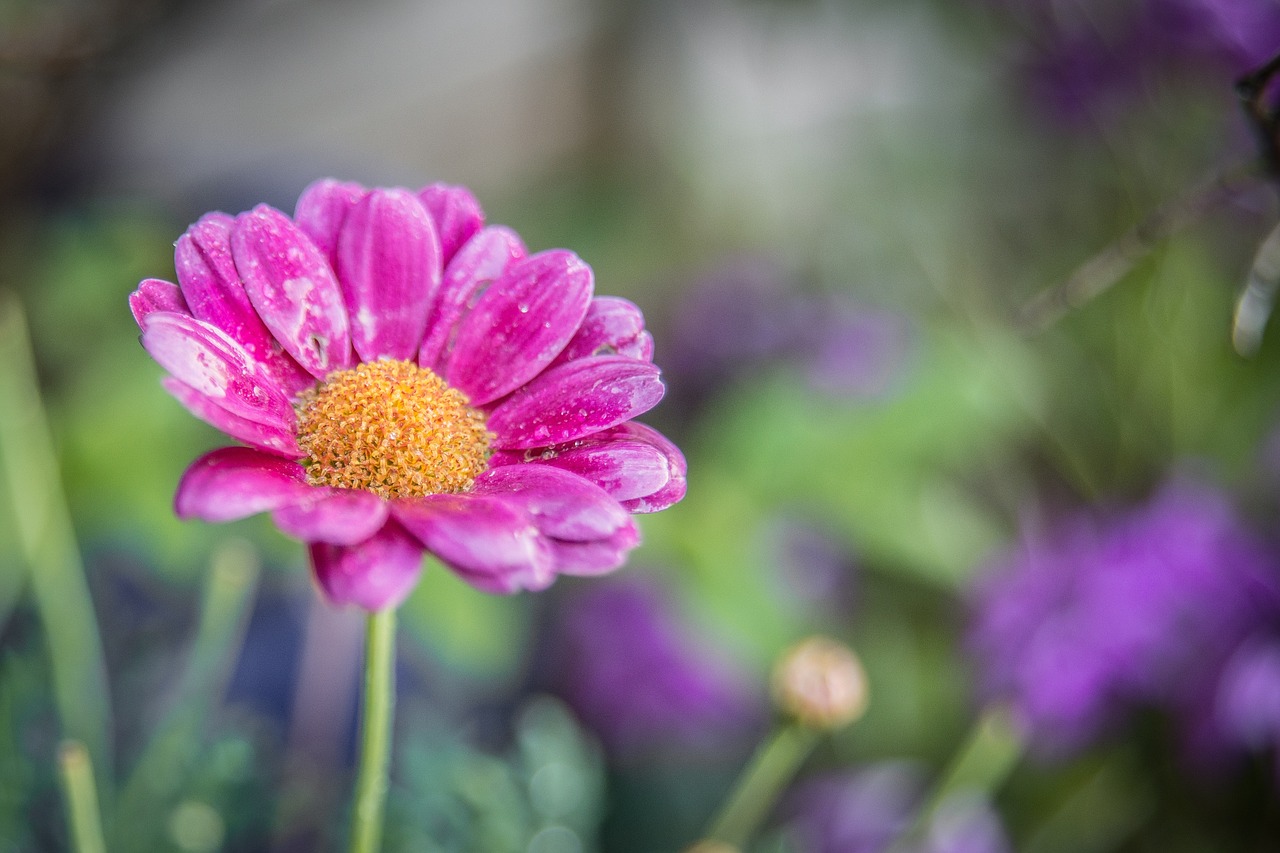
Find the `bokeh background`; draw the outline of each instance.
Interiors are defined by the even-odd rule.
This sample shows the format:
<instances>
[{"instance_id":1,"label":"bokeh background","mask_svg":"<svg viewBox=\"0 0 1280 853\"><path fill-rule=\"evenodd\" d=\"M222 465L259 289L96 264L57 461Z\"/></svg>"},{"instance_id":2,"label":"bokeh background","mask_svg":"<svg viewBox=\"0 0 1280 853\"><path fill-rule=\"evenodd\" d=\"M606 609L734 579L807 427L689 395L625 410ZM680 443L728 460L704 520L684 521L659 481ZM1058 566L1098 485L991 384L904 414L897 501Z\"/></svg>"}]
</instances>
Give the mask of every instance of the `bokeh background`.
<instances>
[{"instance_id":1,"label":"bokeh background","mask_svg":"<svg viewBox=\"0 0 1280 853\"><path fill-rule=\"evenodd\" d=\"M89 740L113 851L339 850L347 817L362 636L361 614L327 608L310 584L303 549L258 519L221 526L176 521L169 502L184 466L224 440L169 398L138 339L125 299L141 278L173 276L172 243L201 213L270 203L287 211L308 182L324 175L379 185L468 184L493 221L514 227L533 250L568 246L594 266L598 292L628 297L644 309L669 394L646 419L680 444L690 461L687 499L641 522L645 543L612 578L562 581L539 596L487 597L431 564L401 616L395 749L386 850L555 853L676 851L696 840L771 723L768 669L787 644L816 631L850 642L867 666L872 701L864 720L824 741L780 800L751 851L879 853L927 808L910 841L924 851L1258 851L1280 849L1280 432L1280 334L1233 349L1232 308L1279 216L1273 178L1232 84L1280 48L1280 5L1270 0L494 0L488 3L318 0L0 0L0 523L0 851L68 850L55 757L67 731ZM1034 300L1121 239L1060 301Z\"/></svg>"}]
</instances>

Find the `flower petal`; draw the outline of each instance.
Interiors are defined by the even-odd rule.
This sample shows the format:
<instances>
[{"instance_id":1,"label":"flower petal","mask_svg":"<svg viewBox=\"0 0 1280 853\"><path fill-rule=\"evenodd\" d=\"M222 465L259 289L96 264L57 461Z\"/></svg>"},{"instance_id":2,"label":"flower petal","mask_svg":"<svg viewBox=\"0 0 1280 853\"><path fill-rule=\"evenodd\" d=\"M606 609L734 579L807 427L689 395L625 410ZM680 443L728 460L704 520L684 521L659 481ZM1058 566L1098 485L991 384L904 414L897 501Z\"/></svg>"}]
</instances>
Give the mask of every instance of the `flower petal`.
<instances>
[{"instance_id":1,"label":"flower petal","mask_svg":"<svg viewBox=\"0 0 1280 853\"><path fill-rule=\"evenodd\" d=\"M398 500L392 506L393 516L418 538L426 548L471 584L487 591L508 593L523 589L543 589L554 579L548 542L538 531L530 514L500 497L472 494L457 494Z\"/></svg>"},{"instance_id":2,"label":"flower petal","mask_svg":"<svg viewBox=\"0 0 1280 853\"><path fill-rule=\"evenodd\" d=\"M458 320L475 296L503 274L513 262L525 257L526 250L518 235L503 226L490 226L482 229L460 248L445 268L442 283L429 314L427 329L419 354L419 365L443 373L447 350L452 343L451 337Z\"/></svg>"},{"instance_id":3,"label":"flower petal","mask_svg":"<svg viewBox=\"0 0 1280 853\"><path fill-rule=\"evenodd\" d=\"M619 425L611 432L619 438L624 436L650 444L663 454L667 461L669 472L669 478L665 486L653 494L622 501L624 508L633 513L650 513L662 510L680 501L687 493L687 464L683 454L676 445L652 427L636 422L630 422Z\"/></svg>"},{"instance_id":4,"label":"flower petal","mask_svg":"<svg viewBox=\"0 0 1280 853\"><path fill-rule=\"evenodd\" d=\"M170 282L158 279L146 279L141 282L138 287L129 297L129 305L136 322L142 327L145 316L157 311L189 314L190 310L178 286Z\"/></svg>"},{"instance_id":5,"label":"flower petal","mask_svg":"<svg viewBox=\"0 0 1280 853\"><path fill-rule=\"evenodd\" d=\"M236 266L252 304L267 327L288 352L313 376L323 379L330 371L350 367L352 363L348 319L338 283L326 258L310 239L284 214L266 205L259 205L253 211L239 215L232 232L232 249Z\"/></svg>"},{"instance_id":6,"label":"flower petal","mask_svg":"<svg viewBox=\"0 0 1280 853\"><path fill-rule=\"evenodd\" d=\"M564 250L550 250L515 263L483 293L473 309L458 324L455 343L446 368L446 380L467 395L474 406L482 406L510 392L537 376L560 352L575 333L586 312L593 286L591 269L574 254Z\"/></svg>"},{"instance_id":7,"label":"flower petal","mask_svg":"<svg viewBox=\"0 0 1280 853\"><path fill-rule=\"evenodd\" d=\"M490 458L491 467L532 461L569 471L602 488L615 500L624 501L651 495L666 486L671 477L671 469L667 458L657 447L643 441L599 439L593 436L580 442L575 442L566 447L546 449L540 452L530 451L533 459L525 459L526 452L499 451Z\"/></svg>"},{"instance_id":8,"label":"flower petal","mask_svg":"<svg viewBox=\"0 0 1280 853\"><path fill-rule=\"evenodd\" d=\"M209 522L226 522L301 502L308 498L314 488L305 482L305 472L300 464L250 448L228 447L212 451L193 462L182 476L175 497L175 512L182 519L196 517Z\"/></svg>"},{"instance_id":9,"label":"flower petal","mask_svg":"<svg viewBox=\"0 0 1280 853\"><path fill-rule=\"evenodd\" d=\"M373 536L355 545L340 545L321 542L312 543L309 548L316 579L330 601L336 604L353 604L368 610L381 610L398 606L414 587L420 574L422 566L422 548L420 543L392 519Z\"/></svg>"},{"instance_id":10,"label":"flower petal","mask_svg":"<svg viewBox=\"0 0 1280 853\"><path fill-rule=\"evenodd\" d=\"M616 354L647 361L652 358L652 338L644 329L644 319L641 311L634 303L622 298L603 296L592 300L577 332L552 364L557 365L568 361L590 356Z\"/></svg>"},{"instance_id":11,"label":"flower petal","mask_svg":"<svg viewBox=\"0 0 1280 853\"><path fill-rule=\"evenodd\" d=\"M185 314L158 311L146 315L141 338L143 345L156 361L175 378L207 397L234 415L269 426L291 430L296 420L293 408L282 392L239 345L219 329Z\"/></svg>"},{"instance_id":12,"label":"flower petal","mask_svg":"<svg viewBox=\"0 0 1280 853\"><path fill-rule=\"evenodd\" d=\"M344 182L326 178L314 182L305 188L296 202L294 220L297 225L331 262L335 259L340 230L348 213L368 192L364 186L354 182Z\"/></svg>"},{"instance_id":13,"label":"flower petal","mask_svg":"<svg viewBox=\"0 0 1280 853\"><path fill-rule=\"evenodd\" d=\"M240 417L229 412L212 399L173 377L166 377L162 379L162 386L194 415L229 436L271 453L291 459L301 459L305 454L298 445L292 428L266 425Z\"/></svg>"},{"instance_id":14,"label":"flower petal","mask_svg":"<svg viewBox=\"0 0 1280 853\"><path fill-rule=\"evenodd\" d=\"M493 468L480 475L475 482L474 493L484 495L500 495L508 505L521 508L532 517L540 532L554 538L575 541L588 541L608 537L629 522L629 516L623 508L600 487L570 472L550 466L532 463Z\"/></svg>"},{"instance_id":15,"label":"flower petal","mask_svg":"<svg viewBox=\"0 0 1280 853\"><path fill-rule=\"evenodd\" d=\"M484 224L484 215L479 203L466 187L436 183L423 188L418 195L434 221L441 245L443 264L449 263L456 253Z\"/></svg>"},{"instance_id":16,"label":"flower petal","mask_svg":"<svg viewBox=\"0 0 1280 853\"><path fill-rule=\"evenodd\" d=\"M309 542L325 542L336 545L354 545L368 539L381 529L389 516L389 503L379 496L369 491L341 489L313 489L311 495L303 502L275 510L272 515L273 521L284 533Z\"/></svg>"},{"instance_id":17,"label":"flower petal","mask_svg":"<svg viewBox=\"0 0 1280 853\"><path fill-rule=\"evenodd\" d=\"M350 318L350 330L353 347L362 360L369 362L385 357L404 361L416 357L424 335L429 310L441 280L440 246L431 219L416 195L402 189L374 189L350 210L341 228L336 254L338 278Z\"/></svg>"},{"instance_id":18,"label":"flower petal","mask_svg":"<svg viewBox=\"0 0 1280 853\"><path fill-rule=\"evenodd\" d=\"M652 408L661 398L665 390L659 378L660 370L650 363L618 356L598 356L573 361L549 370L502 402L490 415L488 427L495 435L493 446L497 449L544 447L576 440L624 422Z\"/></svg>"},{"instance_id":19,"label":"flower petal","mask_svg":"<svg viewBox=\"0 0 1280 853\"><path fill-rule=\"evenodd\" d=\"M606 573L618 568L625 562L628 554L640 541L640 532L632 519L628 518L627 523L608 537L592 541L576 542L552 539L550 545L557 572L570 575L597 575Z\"/></svg>"},{"instance_id":20,"label":"flower petal","mask_svg":"<svg viewBox=\"0 0 1280 853\"><path fill-rule=\"evenodd\" d=\"M234 218L216 212L207 214L190 227L178 240L175 249L175 266L180 287L193 316L218 328L242 346L245 350L286 393L293 395L314 382L313 378L282 350L253 307L235 266L230 244Z\"/></svg>"}]
</instances>

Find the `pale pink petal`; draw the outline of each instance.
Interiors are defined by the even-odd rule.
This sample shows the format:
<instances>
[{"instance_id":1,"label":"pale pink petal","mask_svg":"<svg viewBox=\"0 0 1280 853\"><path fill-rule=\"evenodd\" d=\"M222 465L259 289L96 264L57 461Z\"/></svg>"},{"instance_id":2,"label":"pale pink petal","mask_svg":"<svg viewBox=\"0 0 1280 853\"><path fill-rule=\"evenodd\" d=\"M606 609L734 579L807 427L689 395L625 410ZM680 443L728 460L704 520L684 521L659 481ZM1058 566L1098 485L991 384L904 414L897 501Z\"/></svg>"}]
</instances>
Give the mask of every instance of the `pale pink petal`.
<instances>
[{"instance_id":1,"label":"pale pink petal","mask_svg":"<svg viewBox=\"0 0 1280 853\"><path fill-rule=\"evenodd\" d=\"M287 458L298 459L305 455L297 444L293 429L262 424L233 414L220 406L213 400L173 377L166 377L162 379L162 386L194 415L230 436L258 448Z\"/></svg>"},{"instance_id":2,"label":"pale pink petal","mask_svg":"<svg viewBox=\"0 0 1280 853\"><path fill-rule=\"evenodd\" d=\"M331 602L339 605L352 604L371 611L393 608L399 605L412 590L418 579L422 566L422 545L392 519L378 533L355 545L338 545L320 542L312 543L309 549L317 582Z\"/></svg>"},{"instance_id":3,"label":"pale pink petal","mask_svg":"<svg viewBox=\"0 0 1280 853\"><path fill-rule=\"evenodd\" d=\"M219 329L185 314L169 312L152 312L144 318L142 343L155 360L174 377L236 416L277 428L292 429L296 419L293 408L283 393L240 346Z\"/></svg>"},{"instance_id":4,"label":"pale pink petal","mask_svg":"<svg viewBox=\"0 0 1280 853\"><path fill-rule=\"evenodd\" d=\"M325 542L337 545L354 545L369 538L382 528L389 515L389 503L379 496L367 490L327 489L315 489L305 501L275 510L272 515L274 523L285 533L308 542Z\"/></svg>"},{"instance_id":5,"label":"pale pink petal","mask_svg":"<svg viewBox=\"0 0 1280 853\"><path fill-rule=\"evenodd\" d=\"M466 187L436 183L423 188L418 195L434 221L441 245L443 262L447 264L457 252L484 225L484 215L479 203Z\"/></svg>"},{"instance_id":6,"label":"pale pink petal","mask_svg":"<svg viewBox=\"0 0 1280 853\"><path fill-rule=\"evenodd\" d=\"M563 447L549 448L539 451L498 451L490 458L490 465L494 467L532 461L569 471L604 489L614 500L625 501L654 494L667 485L671 477L671 470L667 457L654 445L641 441L602 439L595 435Z\"/></svg>"},{"instance_id":7,"label":"pale pink petal","mask_svg":"<svg viewBox=\"0 0 1280 853\"><path fill-rule=\"evenodd\" d=\"M336 256L338 277L350 319L350 330L353 347L362 360L369 362L385 357L400 360L415 359L425 331L428 311L441 282L440 245L430 217L416 196L404 189L378 189L370 192L348 212L340 233Z\"/></svg>"},{"instance_id":8,"label":"pale pink petal","mask_svg":"<svg viewBox=\"0 0 1280 853\"><path fill-rule=\"evenodd\" d=\"M452 336L458 320L476 297L494 281L514 262L526 256L526 250L518 235L503 226L490 226L482 229L463 245L445 268L442 282L429 314L427 329L419 354L419 364L442 374L448 350L452 345Z\"/></svg>"},{"instance_id":9,"label":"pale pink petal","mask_svg":"<svg viewBox=\"0 0 1280 853\"><path fill-rule=\"evenodd\" d=\"M421 541L428 550L470 583L486 591L505 592L546 588L554 578L548 544L527 512L497 496L458 494L397 500L392 507L393 516Z\"/></svg>"},{"instance_id":10,"label":"pale pink petal","mask_svg":"<svg viewBox=\"0 0 1280 853\"><path fill-rule=\"evenodd\" d=\"M230 242L235 219L225 214L216 212L207 214L190 227L178 240L175 249L175 266L179 283L192 315L220 329L239 344L287 394L292 395L313 384L314 379L284 351L261 320L250 301L233 260Z\"/></svg>"},{"instance_id":11,"label":"pale pink petal","mask_svg":"<svg viewBox=\"0 0 1280 853\"><path fill-rule=\"evenodd\" d=\"M296 204L294 220L299 227L332 263L336 255L339 233L348 213L367 193L366 187L354 182L344 182L326 178L314 182L304 189Z\"/></svg>"},{"instance_id":12,"label":"pale pink petal","mask_svg":"<svg viewBox=\"0 0 1280 853\"><path fill-rule=\"evenodd\" d=\"M652 356L652 339L644 329L643 314L635 304L622 298L603 296L592 300L577 332L553 363L553 366L568 361L595 355L620 355L648 361Z\"/></svg>"},{"instance_id":13,"label":"pale pink petal","mask_svg":"<svg viewBox=\"0 0 1280 853\"><path fill-rule=\"evenodd\" d=\"M632 520L628 518L628 523L606 538L584 542L552 540L550 545L557 572L570 575L597 575L606 573L618 568L624 563L629 552L640 543L640 532Z\"/></svg>"},{"instance_id":14,"label":"pale pink petal","mask_svg":"<svg viewBox=\"0 0 1280 853\"><path fill-rule=\"evenodd\" d=\"M266 205L260 205L252 211L238 216L232 234L232 248L236 266L253 306L267 327L290 355L315 377L322 379L332 371L353 366L347 313L343 305L340 288L328 261L311 240L284 214Z\"/></svg>"},{"instance_id":15,"label":"pale pink petal","mask_svg":"<svg viewBox=\"0 0 1280 853\"><path fill-rule=\"evenodd\" d=\"M593 286L591 269L571 252L553 249L515 263L483 293L473 309L460 320L444 378L468 396L473 406L482 406L516 389L545 369L574 335L586 312Z\"/></svg>"},{"instance_id":16,"label":"pale pink petal","mask_svg":"<svg viewBox=\"0 0 1280 853\"><path fill-rule=\"evenodd\" d=\"M600 487L568 471L542 464L520 464L489 469L477 478L473 490L475 494L502 496L507 505L521 508L532 517L540 532L554 538L575 541L588 541L607 537L630 521L626 511Z\"/></svg>"},{"instance_id":17,"label":"pale pink petal","mask_svg":"<svg viewBox=\"0 0 1280 853\"><path fill-rule=\"evenodd\" d=\"M659 378L660 371L650 363L618 356L598 356L573 361L549 370L502 402L490 415L487 428L495 434L493 446L498 449L544 447L576 440L624 422L652 408L661 398L665 390Z\"/></svg>"},{"instance_id":18,"label":"pale pink petal","mask_svg":"<svg viewBox=\"0 0 1280 853\"><path fill-rule=\"evenodd\" d=\"M304 468L296 462L250 448L228 447L212 451L196 460L181 477L175 497L175 512L182 519L196 517L209 522L224 522L240 519L261 512L274 510L306 500L314 488L306 483Z\"/></svg>"},{"instance_id":19,"label":"pale pink petal","mask_svg":"<svg viewBox=\"0 0 1280 853\"><path fill-rule=\"evenodd\" d=\"M158 279L146 279L141 282L138 287L129 297L129 305L136 322L141 326L145 317L153 312L160 311L184 314L190 314L189 309L178 286L170 282Z\"/></svg>"}]
</instances>

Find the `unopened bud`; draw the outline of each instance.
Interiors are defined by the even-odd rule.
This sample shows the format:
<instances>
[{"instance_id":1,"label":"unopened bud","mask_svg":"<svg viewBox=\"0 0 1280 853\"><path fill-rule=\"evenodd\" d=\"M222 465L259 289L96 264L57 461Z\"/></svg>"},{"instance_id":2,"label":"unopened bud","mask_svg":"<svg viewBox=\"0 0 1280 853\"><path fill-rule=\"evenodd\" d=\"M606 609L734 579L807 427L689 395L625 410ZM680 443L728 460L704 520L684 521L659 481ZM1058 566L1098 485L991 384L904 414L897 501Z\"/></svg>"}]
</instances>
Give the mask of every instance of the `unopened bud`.
<instances>
[{"instance_id":1,"label":"unopened bud","mask_svg":"<svg viewBox=\"0 0 1280 853\"><path fill-rule=\"evenodd\" d=\"M808 727L821 730L835 730L852 723L865 712L868 700L867 678L860 662L851 649L831 638L816 636L802 641L787 651L778 662L773 674L774 699L782 711Z\"/></svg>"}]
</instances>

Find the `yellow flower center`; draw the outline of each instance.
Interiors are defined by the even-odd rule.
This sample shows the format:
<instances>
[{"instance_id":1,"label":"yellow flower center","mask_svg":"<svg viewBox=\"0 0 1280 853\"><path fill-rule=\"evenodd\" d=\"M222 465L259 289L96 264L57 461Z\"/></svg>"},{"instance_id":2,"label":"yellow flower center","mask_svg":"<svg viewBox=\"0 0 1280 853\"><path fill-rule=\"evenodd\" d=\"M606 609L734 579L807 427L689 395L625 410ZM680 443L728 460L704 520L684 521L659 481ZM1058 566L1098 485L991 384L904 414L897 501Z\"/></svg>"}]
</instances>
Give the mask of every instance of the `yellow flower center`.
<instances>
[{"instance_id":1,"label":"yellow flower center","mask_svg":"<svg viewBox=\"0 0 1280 853\"><path fill-rule=\"evenodd\" d=\"M465 491L486 468L491 437L483 414L469 406L468 398L428 369L406 361L383 360L332 373L323 384L302 394L297 404L298 442L305 455L307 478L311 485L370 490L388 499Z\"/></svg>"}]
</instances>

